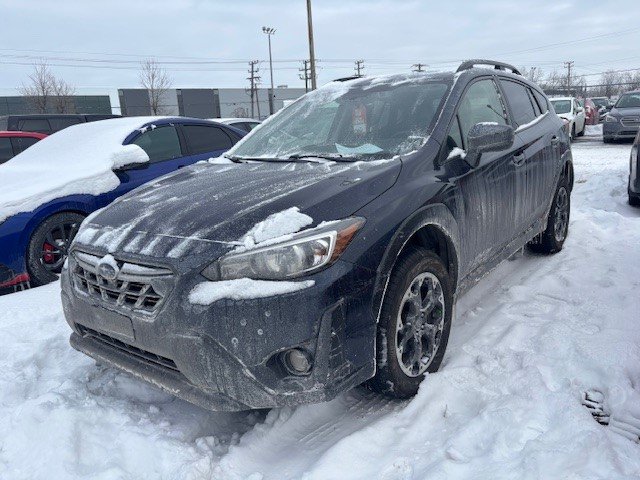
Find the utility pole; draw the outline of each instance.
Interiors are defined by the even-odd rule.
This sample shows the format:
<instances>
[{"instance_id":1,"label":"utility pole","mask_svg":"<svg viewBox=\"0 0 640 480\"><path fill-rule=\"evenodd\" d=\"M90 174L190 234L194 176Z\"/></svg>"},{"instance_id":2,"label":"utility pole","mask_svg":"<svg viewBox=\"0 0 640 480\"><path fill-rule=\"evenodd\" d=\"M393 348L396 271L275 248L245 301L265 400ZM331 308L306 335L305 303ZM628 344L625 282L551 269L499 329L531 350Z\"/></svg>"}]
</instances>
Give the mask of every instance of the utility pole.
<instances>
[{"instance_id":1,"label":"utility pole","mask_svg":"<svg viewBox=\"0 0 640 480\"><path fill-rule=\"evenodd\" d=\"M309 60L303 60L303 68L299 69L300 72L302 72L299 76L299 78L305 82L305 92L306 94L309 90L309 81L310 77L309 66Z\"/></svg>"},{"instance_id":2,"label":"utility pole","mask_svg":"<svg viewBox=\"0 0 640 480\"><path fill-rule=\"evenodd\" d=\"M564 65L567 69L567 95L571 96L571 71L574 64L574 61L566 61L568 62L564 62Z\"/></svg>"},{"instance_id":3,"label":"utility pole","mask_svg":"<svg viewBox=\"0 0 640 480\"><path fill-rule=\"evenodd\" d=\"M258 106L258 118L259 116L259 105L257 95L257 84L260 78L257 74L259 70L257 67L258 61L259 60L249 61L249 71L250 77L246 77L250 82L251 113L251 117L255 119L254 98Z\"/></svg>"},{"instance_id":4,"label":"utility pole","mask_svg":"<svg viewBox=\"0 0 640 480\"><path fill-rule=\"evenodd\" d=\"M417 72L423 72L425 67L429 67L427 66L429 65L421 63L417 63L412 65L412 71Z\"/></svg>"},{"instance_id":5,"label":"utility pole","mask_svg":"<svg viewBox=\"0 0 640 480\"><path fill-rule=\"evenodd\" d=\"M361 77L363 76L364 64L364 60L356 60L354 69L357 77Z\"/></svg>"},{"instance_id":6,"label":"utility pole","mask_svg":"<svg viewBox=\"0 0 640 480\"><path fill-rule=\"evenodd\" d=\"M267 27L263 26L262 31L268 36L269 54L270 76L271 86L270 90L269 101L270 115L274 114L274 104L273 100L274 94L273 65L272 59L271 40L271 36L275 34L276 31L277 30L271 27Z\"/></svg>"},{"instance_id":7,"label":"utility pole","mask_svg":"<svg viewBox=\"0 0 640 480\"><path fill-rule=\"evenodd\" d=\"M311 0L307 0L308 33L309 42L310 64L311 90L315 90L317 88L316 81L316 68L314 48L313 30L312 19Z\"/></svg>"}]
</instances>

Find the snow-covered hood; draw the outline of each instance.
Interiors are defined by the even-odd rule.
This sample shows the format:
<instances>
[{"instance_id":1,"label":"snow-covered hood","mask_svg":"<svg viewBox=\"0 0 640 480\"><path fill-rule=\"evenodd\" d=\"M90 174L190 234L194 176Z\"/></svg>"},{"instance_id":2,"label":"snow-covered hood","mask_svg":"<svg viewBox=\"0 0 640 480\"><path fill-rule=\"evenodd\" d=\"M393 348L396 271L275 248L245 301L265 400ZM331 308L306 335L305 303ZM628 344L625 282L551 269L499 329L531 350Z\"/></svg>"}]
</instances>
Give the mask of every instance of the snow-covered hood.
<instances>
[{"instance_id":1,"label":"snow-covered hood","mask_svg":"<svg viewBox=\"0 0 640 480\"><path fill-rule=\"evenodd\" d=\"M142 163L149 160L147 155L138 145L122 145L129 134L151 121L161 117L134 117L111 119L75 125L60 131L42 140L4 164L0 166L0 222L17 213L31 211L52 200L75 194L85 194L96 195L110 191L119 185L119 179L113 172L114 168L134 163Z\"/></svg>"},{"instance_id":2,"label":"snow-covered hood","mask_svg":"<svg viewBox=\"0 0 640 480\"><path fill-rule=\"evenodd\" d=\"M207 252L214 257L235 246L240 239L257 224L273 214L295 207L313 219L313 225L350 216L393 185L401 169L401 160L395 159L386 161L347 163L271 162L228 164L198 164L166 176L132 191L85 221L75 243L88 245L114 252L122 251L158 257L180 257Z\"/></svg>"}]
</instances>

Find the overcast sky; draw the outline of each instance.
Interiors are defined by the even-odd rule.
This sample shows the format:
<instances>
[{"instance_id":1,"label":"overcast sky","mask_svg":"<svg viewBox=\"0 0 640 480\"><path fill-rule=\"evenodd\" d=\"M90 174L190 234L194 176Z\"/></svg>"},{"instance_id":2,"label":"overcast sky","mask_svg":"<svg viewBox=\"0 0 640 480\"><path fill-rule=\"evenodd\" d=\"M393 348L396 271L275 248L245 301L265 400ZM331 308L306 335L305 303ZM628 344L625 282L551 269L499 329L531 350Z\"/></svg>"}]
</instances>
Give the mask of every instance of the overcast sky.
<instances>
[{"instance_id":1,"label":"overcast sky","mask_svg":"<svg viewBox=\"0 0 640 480\"><path fill-rule=\"evenodd\" d=\"M248 60L268 60L267 39L260 29L264 24L278 29L273 39L275 85L304 86L298 76L301 60L308 57L305 0L152 0L142 1L102 0L18 1L0 0L0 28L3 40L0 45L0 95L14 94L40 56L46 58L53 71L77 88L78 93L94 93L99 90L138 86L137 63L147 55L161 62L221 62L213 64L182 63L165 65L172 78L174 87L246 87ZM416 62L428 64L430 69L452 69L460 59L478 57L498 59L522 66L537 66L546 71L563 68L563 61L574 60L577 73L588 74L588 83L596 83L602 70L640 67L640 2L636 0L609 2L601 0L532 0L528 1L504 0L465 1L313 0L313 15L320 84L335 78L353 74L353 60L364 59L366 75L406 71ZM268 63L260 63L263 86L268 85Z\"/></svg>"}]
</instances>

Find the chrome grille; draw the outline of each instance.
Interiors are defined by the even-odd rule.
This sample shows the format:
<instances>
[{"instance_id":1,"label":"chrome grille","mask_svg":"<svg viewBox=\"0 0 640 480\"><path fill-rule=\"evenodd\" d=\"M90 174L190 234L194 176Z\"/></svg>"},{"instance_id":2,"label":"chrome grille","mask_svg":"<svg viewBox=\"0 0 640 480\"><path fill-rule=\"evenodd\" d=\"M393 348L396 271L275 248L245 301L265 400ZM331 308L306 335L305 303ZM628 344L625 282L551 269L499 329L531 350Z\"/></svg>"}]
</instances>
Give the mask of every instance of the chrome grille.
<instances>
[{"instance_id":1,"label":"chrome grille","mask_svg":"<svg viewBox=\"0 0 640 480\"><path fill-rule=\"evenodd\" d=\"M626 127L639 127L640 125L640 117L622 117L621 122L622 125Z\"/></svg>"},{"instance_id":2,"label":"chrome grille","mask_svg":"<svg viewBox=\"0 0 640 480\"><path fill-rule=\"evenodd\" d=\"M154 312L161 303L167 290L161 287L166 284L166 279L171 279L173 275L171 270L159 267L115 260L117 267L115 278L111 279L101 274L99 266L103 258L98 256L82 252L74 252L73 256L74 262L72 273L76 290L114 306L146 312Z\"/></svg>"}]
</instances>

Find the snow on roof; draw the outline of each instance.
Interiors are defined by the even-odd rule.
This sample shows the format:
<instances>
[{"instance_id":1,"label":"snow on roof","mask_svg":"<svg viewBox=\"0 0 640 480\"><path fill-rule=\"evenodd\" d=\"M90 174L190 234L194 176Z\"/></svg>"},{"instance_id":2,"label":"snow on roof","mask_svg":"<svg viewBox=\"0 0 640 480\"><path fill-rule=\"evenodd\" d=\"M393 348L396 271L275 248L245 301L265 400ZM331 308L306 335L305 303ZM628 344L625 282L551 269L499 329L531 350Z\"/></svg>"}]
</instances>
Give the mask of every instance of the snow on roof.
<instances>
[{"instance_id":1,"label":"snow on roof","mask_svg":"<svg viewBox=\"0 0 640 480\"><path fill-rule=\"evenodd\" d=\"M150 122L159 120L164 117L132 117L128 118L117 118L74 125L58 132L42 140L4 164L0 168L0 222L17 213L28 212L52 200L74 194L88 194L95 195L108 192L119 185L119 180L112 169L134 163L143 163L149 160L147 155L138 145L121 145L127 136Z\"/></svg>"}]
</instances>

